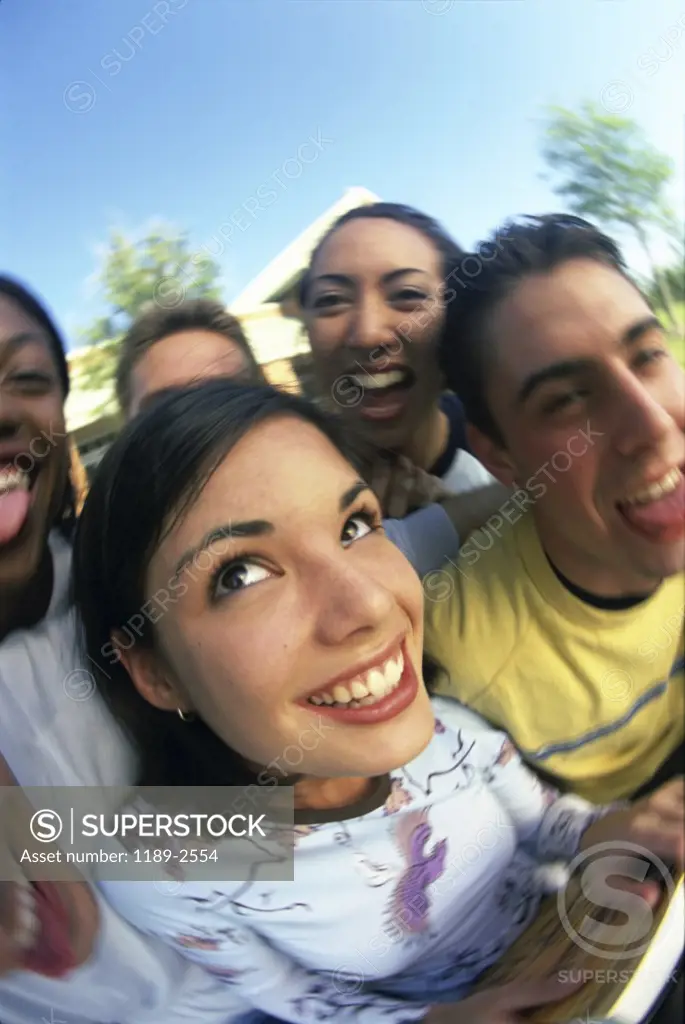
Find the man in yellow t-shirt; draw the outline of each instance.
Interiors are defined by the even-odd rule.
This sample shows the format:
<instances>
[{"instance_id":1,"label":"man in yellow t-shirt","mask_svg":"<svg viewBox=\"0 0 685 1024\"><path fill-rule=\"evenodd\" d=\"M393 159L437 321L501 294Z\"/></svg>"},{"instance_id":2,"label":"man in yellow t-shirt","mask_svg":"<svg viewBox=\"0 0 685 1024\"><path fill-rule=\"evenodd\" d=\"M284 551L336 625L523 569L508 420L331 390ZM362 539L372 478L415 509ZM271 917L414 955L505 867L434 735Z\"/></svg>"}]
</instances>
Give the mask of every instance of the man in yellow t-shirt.
<instances>
[{"instance_id":1,"label":"man in yellow t-shirt","mask_svg":"<svg viewBox=\"0 0 685 1024\"><path fill-rule=\"evenodd\" d=\"M685 376L670 353L662 326L629 276L615 243L579 218L553 215L509 224L484 245L448 286L460 291L457 328L442 355L448 386L458 392L466 408L474 452L501 483L516 488L512 498L465 544L456 563L426 577L426 654L439 665L435 689L457 698L509 733L532 765L564 786L598 802L626 797L673 771L683 772L683 615L685 600Z\"/></svg>"}]
</instances>

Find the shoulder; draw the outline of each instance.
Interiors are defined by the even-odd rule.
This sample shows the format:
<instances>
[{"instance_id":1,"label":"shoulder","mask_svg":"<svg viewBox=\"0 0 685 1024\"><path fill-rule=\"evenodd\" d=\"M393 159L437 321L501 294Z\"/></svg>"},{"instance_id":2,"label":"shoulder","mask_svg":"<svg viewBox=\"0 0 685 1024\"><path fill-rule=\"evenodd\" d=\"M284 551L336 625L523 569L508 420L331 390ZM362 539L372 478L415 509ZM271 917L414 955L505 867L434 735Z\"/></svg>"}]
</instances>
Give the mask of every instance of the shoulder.
<instances>
[{"instance_id":1,"label":"shoulder","mask_svg":"<svg viewBox=\"0 0 685 1024\"><path fill-rule=\"evenodd\" d=\"M32 629L13 633L0 646L0 748L21 785L118 785L129 783L132 770L132 754L128 744L96 690L94 677L81 655L75 610L71 609L61 615L47 618Z\"/></svg>"},{"instance_id":2,"label":"shoulder","mask_svg":"<svg viewBox=\"0 0 685 1024\"><path fill-rule=\"evenodd\" d=\"M489 485L496 482L494 478L482 464L472 455L467 451L460 449L455 452L453 460L443 475L443 482L446 488L455 493L460 493Z\"/></svg>"},{"instance_id":3,"label":"shoulder","mask_svg":"<svg viewBox=\"0 0 685 1024\"><path fill-rule=\"evenodd\" d=\"M490 684L505 663L509 660L528 630L530 621L529 580L510 530L496 537L486 529L471 535L462 547L456 560L427 575L424 580L425 612L425 651L446 673L448 691L461 699L470 702Z\"/></svg>"},{"instance_id":4,"label":"shoulder","mask_svg":"<svg viewBox=\"0 0 685 1024\"><path fill-rule=\"evenodd\" d=\"M469 760L478 767L488 768L507 756L508 751L515 749L506 733L498 729L476 712L455 699L447 697L433 697L431 701L436 721L436 733L458 737L461 747L469 750Z\"/></svg>"},{"instance_id":5,"label":"shoulder","mask_svg":"<svg viewBox=\"0 0 685 1024\"><path fill-rule=\"evenodd\" d=\"M439 568L446 560L457 556L460 544L459 536L449 516L442 506L434 503L416 511L401 519L386 519L383 524L387 535L411 563L421 577L433 570Z\"/></svg>"},{"instance_id":6,"label":"shoulder","mask_svg":"<svg viewBox=\"0 0 685 1024\"><path fill-rule=\"evenodd\" d=\"M426 587L426 622L441 629L450 621L463 635L482 630L490 636L510 617L513 610L519 610L526 599L526 592L531 583L518 549L514 528L504 524L504 528L496 529L489 525L471 534L460 548L458 557L441 568L432 581L434 593Z\"/></svg>"},{"instance_id":7,"label":"shoulder","mask_svg":"<svg viewBox=\"0 0 685 1024\"><path fill-rule=\"evenodd\" d=\"M61 689L65 671L78 668L81 664L78 647L76 616L72 609L60 615L44 619L33 628L12 632L0 645L0 694L6 686L20 692L22 704L34 694L44 695L51 703L57 698L57 690Z\"/></svg>"}]
</instances>

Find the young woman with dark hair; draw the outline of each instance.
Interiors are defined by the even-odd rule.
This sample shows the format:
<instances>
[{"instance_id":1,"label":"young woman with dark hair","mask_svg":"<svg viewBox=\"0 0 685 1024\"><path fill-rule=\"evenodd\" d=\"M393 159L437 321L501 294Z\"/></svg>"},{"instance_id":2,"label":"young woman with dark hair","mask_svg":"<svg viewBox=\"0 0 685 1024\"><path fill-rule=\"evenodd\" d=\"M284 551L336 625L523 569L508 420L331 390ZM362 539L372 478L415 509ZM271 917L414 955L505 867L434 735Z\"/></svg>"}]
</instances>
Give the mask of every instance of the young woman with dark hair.
<instances>
[{"instance_id":1,"label":"young woman with dark hair","mask_svg":"<svg viewBox=\"0 0 685 1024\"><path fill-rule=\"evenodd\" d=\"M21 283L0 275L0 786L40 786L127 785L135 776L133 752L92 685L92 677L79 655L69 583L74 506L64 408L69 382L65 352L58 330L42 305ZM190 1019L187 1000L203 1006L206 1019L222 1024L226 1015L226 995L213 980L153 940L140 935L117 916L85 881L36 884L17 850L7 846L7 803L0 791L0 1020L5 1024L34 1024L42 1019L82 1024L172 1024Z\"/></svg>"},{"instance_id":2,"label":"young woman with dark hair","mask_svg":"<svg viewBox=\"0 0 685 1024\"><path fill-rule=\"evenodd\" d=\"M69 376L62 337L46 309L24 285L6 276L0 276L0 747L21 785L116 783L131 771L130 753L99 700L76 700L89 678L78 657L68 585L71 560L71 537L75 520L74 489L70 475L71 457L64 408L69 389ZM98 729L99 741L74 742L74 733L82 728L85 739Z\"/></svg>"},{"instance_id":3,"label":"young woman with dark hair","mask_svg":"<svg viewBox=\"0 0 685 1024\"><path fill-rule=\"evenodd\" d=\"M4 275L0 277L0 642L13 629L34 624L45 615L56 587L54 559L63 554L74 516L74 496L69 473L69 454L63 409L69 388L68 370L60 335L43 307L21 284Z\"/></svg>"},{"instance_id":4,"label":"young woman with dark hair","mask_svg":"<svg viewBox=\"0 0 685 1024\"><path fill-rule=\"evenodd\" d=\"M74 591L98 685L114 714L134 742L140 765L138 782L150 786L291 785L296 827L283 835L284 861L295 843L295 881L275 882L257 872L246 882L190 881L163 893L155 882L101 882L114 906L143 931L159 937L216 976L254 1009L291 1021L481 1024L517 1020L516 1010L561 998L570 987L553 978L470 996L475 979L495 962L534 917L542 894L545 860L566 860L602 842L637 842L665 858L683 861L682 786L663 790L647 803L623 809L600 808L547 788L523 766L509 740L458 704L430 697L422 681L423 589L410 564L384 533L379 503L356 467L336 420L283 392L216 381L165 396L128 427L105 456L84 507L75 542ZM653 902L658 896L650 882L639 890Z\"/></svg>"},{"instance_id":5,"label":"young woman with dark hair","mask_svg":"<svg viewBox=\"0 0 685 1024\"><path fill-rule=\"evenodd\" d=\"M381 202L349 210L333 224L315 248L300 287L299 299L320 389L329 406L388 456L402 457L428 475L440 478L446 491L457 492L479 487L493 479L470 453L463 407L456 395L446 392L437 352L455 332L456 297L460 290L459 275L464 252L436 220L404 204Z\"/></svg>"}]
</instances>

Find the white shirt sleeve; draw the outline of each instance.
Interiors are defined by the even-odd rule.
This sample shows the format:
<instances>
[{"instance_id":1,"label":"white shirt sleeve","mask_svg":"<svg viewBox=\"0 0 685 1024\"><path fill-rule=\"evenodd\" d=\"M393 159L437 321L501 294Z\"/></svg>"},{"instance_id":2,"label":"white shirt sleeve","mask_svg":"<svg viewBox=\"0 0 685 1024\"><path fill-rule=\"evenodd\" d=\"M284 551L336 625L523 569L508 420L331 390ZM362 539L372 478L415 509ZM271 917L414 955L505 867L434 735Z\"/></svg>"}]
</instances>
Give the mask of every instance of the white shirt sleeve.
<instances>
[{"instance_id":1,"label":"white shirt sleeve","mask_svg":"<svg viewBox=\"0 0 685 1024\"><path fill-rule=\"evenodd\" d=\"M444 487L449 491L455 494L463 493L492 485L497 482L485 467L473 456L460 448L457 453L450 467L442 479Z\"/></svg>"},{"instance_id":2,"label":"white shirt sleeve","mask_svg":"<svg viewBox=\"0 0 685 1024\"><path fill-rule=\"evenodd\" d=\"M412 1005L363 991L365 979L340 972L329 974L308 971L280 952L242 922L231 909L228 898L213 911L203 913L202 929L198 927L180 895L163 895L147 882L131 883L111 882L102 884L103 891L119 913L140 929L165 941L226 985L229 992L253 1009L276 1016L279 1020L304 1024L321 1021L330 1021L336 1024L378 1024L379 1019L390 1024L414 1024L426 1015L428 1007ZM226 1023L244 1020L239 1011L230 1011L227 999Z\"/></svg>"},{"instance_id":3,"label":"white shirt sleeve","mask_svg":"<svg viewBox=\"0 0 685 1024\"><path fill-rule=\"evenodd\" d=\"M460 546L460 538L450 518L442 506L438 504L431 504L401 519L386 519L383 524L387 535L405 555L421 578L431 571L438 569L449 559L458 557Z\"/></svg>"}]
</instances>

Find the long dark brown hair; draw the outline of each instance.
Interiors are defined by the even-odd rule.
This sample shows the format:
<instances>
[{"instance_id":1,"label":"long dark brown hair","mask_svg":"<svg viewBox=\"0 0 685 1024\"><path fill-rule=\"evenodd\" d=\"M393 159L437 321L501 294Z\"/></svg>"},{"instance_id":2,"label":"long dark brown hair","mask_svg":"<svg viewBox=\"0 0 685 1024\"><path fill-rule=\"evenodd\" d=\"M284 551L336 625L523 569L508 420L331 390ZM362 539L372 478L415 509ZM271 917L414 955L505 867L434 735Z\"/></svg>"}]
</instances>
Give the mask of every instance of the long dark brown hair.
<instances>
[{"instance_id":1,"label":"long dark brown hair","mask_svg":"<svg viewBox=\"0 0 685 1024\"><path fill-rule=\"evenodd\" d=\"M112 644L112 633L120 631L142 648L154 649L156 640L154 623L140 611L146 608L145 578L149 562L161 540L191 505L234 445L259 423L285 414L315 425L358 470L360 461L342 434L338 422L303 399L266 386L241 385L229 379L216 378L187 388L170 390L128 424L106 453L96 472L77 526L74 544L72 594L82 624L85 652L95 672L96 684L108 706L133 743L140 764L139 784L149 786L246 785L255 778L238 754L231 750L201 718L183 722L176 714L152 706L138 692Z\"/></svg>"}]
</instances>

